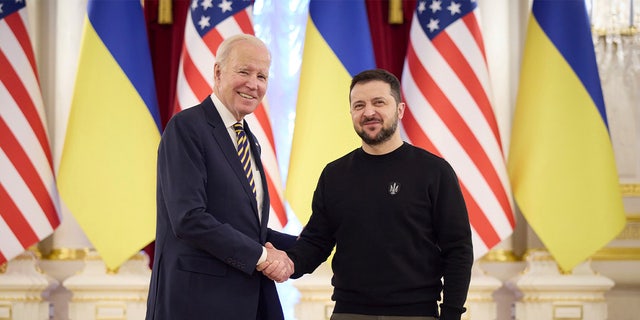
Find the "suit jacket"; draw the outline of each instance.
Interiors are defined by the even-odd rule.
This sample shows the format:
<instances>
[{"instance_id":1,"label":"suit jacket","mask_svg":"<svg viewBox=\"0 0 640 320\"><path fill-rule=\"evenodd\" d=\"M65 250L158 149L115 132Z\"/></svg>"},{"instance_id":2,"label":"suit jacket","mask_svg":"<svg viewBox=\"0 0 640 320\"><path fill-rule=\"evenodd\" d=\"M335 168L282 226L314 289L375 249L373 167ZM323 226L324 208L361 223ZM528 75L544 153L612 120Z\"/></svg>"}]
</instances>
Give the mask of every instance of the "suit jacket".
<instances>
[{"instance_id":1,"label":"suit jacket","mask_svg":"<svg viewBox=\"0 0 640 320\"><path fill-rule=\"evenodd\" d=\"M245 122L244 127L250 142L253 158L264 182L264 201L260 212L228 132L210 97L200 104L176 114L167 125L158 148L157 185L157 224L154 262L148 299L146 320L213 319L229 320L284 319L274 282L255 270L264 243L269 240L278 248L287 249L295 240L294 236L283 234L267 228L269 212L269 197L260 156L260 146Z\"/></svg>"}]
</instances>

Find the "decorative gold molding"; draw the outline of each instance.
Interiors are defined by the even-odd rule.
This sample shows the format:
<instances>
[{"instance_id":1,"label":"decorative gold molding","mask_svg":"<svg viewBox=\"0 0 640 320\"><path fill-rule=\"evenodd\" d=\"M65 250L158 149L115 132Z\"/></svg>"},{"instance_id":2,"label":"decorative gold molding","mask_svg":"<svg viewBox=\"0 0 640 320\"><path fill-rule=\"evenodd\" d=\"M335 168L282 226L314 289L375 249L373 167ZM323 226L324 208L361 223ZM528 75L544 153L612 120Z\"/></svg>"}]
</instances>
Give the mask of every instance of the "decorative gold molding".
<instances>
[{"instance_id":1,"label":"decorative gold molding","mask_svg":"<svg viewBox=\"0 0 640 320\"><path fill-rule=\"evenodd\" d=\"M27 251L33 253L33 254L37 260L42 258L42 254L37 245L33 245L29 247Z\"/></svg>"},{"instance_id":2,"label":"decorative gold molding","mask_svg":"<svg viewBox=\"0 0 640 320\"><path fill-rule=\"evenodd\" d=\"M634 26L630 26L632 27L624 28L620 28L617 33L621 35L622 36L635 36L635 35L638 31L636 27ZM592 32L596 34L601 37L603 37L610 33L612 33L611 32L601 28L597 29L592 28Z\"/></svg>"},{"instance_id":3,"label":"decorative gold molding","mask_svg":"<svg viewBox=\"0 0 640 320\"><path fill-rule=\"evenodd\" d=\"M71 302L101 302L105 301L112 302L122 301L131 302L145 302L147 299L147 295L146 291L140 291L139 296L124 295L120 296L108 296L104 295L96 294L91 295L85 294L80 295L74 292L74 296L71 298Z\"/></svg>"},{"instance_id":4,"label":"decorative gold molding","mask_svg":"<svg viewBox=\"0 0 640 320\"><path fill-rule=\"evenodd\" d=\"M13 260L10 261L20 261L31 260L39 258L39 256L37 252L32 251L28 250L17 256L11 259Z\"/></svg>"},{"instance_id":5,"label":"decorative gold molding","mask_svg":"<svg viewBox=\"0 0 640 320\"><path fill-rule=\"evenodd\" d=\"M44 260L63 261L102 261L101 257L96 250L89 248L80 248L76 249L68 248L57 248L52 250L49 254L44 257ZM145 252L141 251L129 258L130 261L144 261L147 257ZM107 266L106 271L107 274L118 274L119 270L119 267L113 268L108 268Z\"/></svg>"},{"instance_id":6,"label":"decorative gold molding","mask_svg":"<svg viewBox=\"0 0 640 320\"><path fill-rule=\"evenodd\" d=\"M527 249L523 256L522 260L541 261L555 261L555 260L548 250L545 248L529 248L531 249ZM542 254L535 254L537 253L544 253Z\"/></svg>"},{"instance_id":7,"label":"decorative gold molding","mask_svg":"<svg viewBox=\"0 0 640 320\"><path fill-rule=\"evenodd\" d=\"M484 302L495 302L495 299L491 296L492 294L492 292L485 292L486 296L482 297L478 297L468 296L466 301L469 302L477 302L475 303Z\"/></svg>"},{"instance_id":8,"label":"decorative gold molding","mask_svg":"<svg viewBox=\"0 0 640 320\"><path fill-rule=\"evenodd\" d=\"M537 295L535 296L527 296L523 297L520 301L525 302L549 302L553 303L562 302L572 302L576 301L585 302L604 302L607 300L603 297L597 296L560 296L556 295L552 296L551 295L547 296L548 295L542 296Z\"/></svg>"},{"instance_id":9,"label":"decorative gold molding","mask_svg":"<svg viewBox=\"0 0 640 320\"><path fill-rule=\"evenodd\" d=\"M481 262L515 262L522 261L522 257L517 256L512 250L498 249L500 250L491 250L481 258Z\"/></svg>"},{"instance_id":10,"label":"decorative gold molding","mask_svg":"<svg viewBox=\"0 0 640 320\"><path fill-rule=\"evenodd\" d=\"M640 240L640 215L634 215L632 216L627 216L627 220L626 224L624 228L621 232L616 238L616 240Z\"/></svg>"},{"instance_id":11,"label":"decorative gold molding","mask_svg":"<svg viewBox=\"0 0 640 320\"><path fill-rule=\"evenodd\" d=\"M640 247L605 247L596 252L591 258L594 261L640 261ZM482 258L481 261L486 262L514 262L526 260L528 259L530 255L536 252L549 252L545 249L537 249L528 249L523 256L517 260L508 260L500 258L493 258L493 256L488 255ZM533 261L555 261L551 254L534 257ZM516 257L518 256L507 250L501 250L505 252L499 254L502 255Z\"/></svg>"},{"instance_id":12,"label":"decorative gold molding","mask_svg":"<svg viewBox=\"0 0 640 320\"><path fill-rule=\"evenodd\" d=\"M89 256L89 252L93 249L87 248L56 248L51 251L48 255L44 256L44 260L67 261L85 260Z\"/></svg>"},{"instance_id":13,"label":"decorative gold molding","mask_svg":"<svg viewBox=\"0 0 640 320\"><path fill-rule=\"evenodd\" d=\"M24 296L4 295L0 295L0 301L25 302L39 302L44 300L41 296L34 294L31 295ZM3 305L1 304L0 304L1 307ZM2 319L1 317L0 320Z\"/></svg>"},{"instance_id":14,"label":"decorative gold molding","mask_svg":"<svg viewBox=\"0 0 640 320\"><path fill-rule=\"evenodd\" d=\"M640 247L606 247L596 252L592 257L592 260L597 261L640 261Z\"/></svg>"},{"instance_id":15,"label":"decorative gold molding","mask_svg":"<svg viewBox=\"0 0 640 320\"><path fill-rule=\"evenodd\" d=\"M0 309L2 309L2 314L0 314L0 320L11 320L12 318L12 306L11 304L1 303L0 305ZM6 314L6 318L5 316Z\"/></svg>"},{"instance_id":16,"label":"decorative gold molding","mask_svg":"<svg viewBox=\"0 0 640 320\"><path fill-rule=\"evenodd\" d=\"M146 252L142 251L140 251L140 252L136 254L129 258L129 261L144 261L147 259L147 255Z\"/></svg>"},{"instance_id":17,"label":"decorative gold molding","mask_svg":"<svg viewBox=\"0 0 640 320\"><path fill-rule=\"evenodd\" d=\"M623 196L634 197L640 197L640 184L620 184L621 192Z\"/></svg>"}]
</instances>

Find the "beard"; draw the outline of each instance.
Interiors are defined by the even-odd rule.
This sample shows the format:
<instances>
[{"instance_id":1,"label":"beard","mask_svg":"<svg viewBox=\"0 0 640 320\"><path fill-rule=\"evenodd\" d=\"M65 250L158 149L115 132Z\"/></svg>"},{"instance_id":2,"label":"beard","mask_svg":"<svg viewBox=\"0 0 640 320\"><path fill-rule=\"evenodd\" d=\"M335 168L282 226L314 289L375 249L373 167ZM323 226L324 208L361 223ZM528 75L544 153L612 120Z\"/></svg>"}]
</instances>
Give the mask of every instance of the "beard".
<instances>
[{"instance_id":1,"label":"beard","mask_svg":"<svg viewBox=\"0 0 640 320\"><path fill-rule=\"evenodd\" d=\"M383 124L382 129L375 136L371 137L367 134L364 129L356 130L357 133L364 142L369 145L378 145L383 143L389 140L397 130L399 120L398 117L398 113L396 112L395 117L391 121L391 125L387 127ZM363 121L369 120L368 118Z\"/></svg>"}]
</instances>

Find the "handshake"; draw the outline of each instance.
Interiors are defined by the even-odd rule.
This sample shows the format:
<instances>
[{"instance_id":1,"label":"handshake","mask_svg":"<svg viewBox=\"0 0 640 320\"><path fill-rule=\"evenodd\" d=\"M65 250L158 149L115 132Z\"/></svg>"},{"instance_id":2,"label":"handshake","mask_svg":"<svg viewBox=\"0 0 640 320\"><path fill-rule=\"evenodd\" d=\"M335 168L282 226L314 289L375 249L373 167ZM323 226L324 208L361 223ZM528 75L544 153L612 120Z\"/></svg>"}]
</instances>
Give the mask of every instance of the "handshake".
<instances>
[{"instance_id":1,"label":"handshake","mask_svg":"<svg viewBox=\"0 0 640 320\"><path fill-rule=\"evenodd\" d=\"M256 266L256 270L261 272L269 278L279 283L286 281L294 272L294 265L293 263L285 252L277 249L268 241L265 245L267 252L267 260Z\"/></svg>"}]
</instances>

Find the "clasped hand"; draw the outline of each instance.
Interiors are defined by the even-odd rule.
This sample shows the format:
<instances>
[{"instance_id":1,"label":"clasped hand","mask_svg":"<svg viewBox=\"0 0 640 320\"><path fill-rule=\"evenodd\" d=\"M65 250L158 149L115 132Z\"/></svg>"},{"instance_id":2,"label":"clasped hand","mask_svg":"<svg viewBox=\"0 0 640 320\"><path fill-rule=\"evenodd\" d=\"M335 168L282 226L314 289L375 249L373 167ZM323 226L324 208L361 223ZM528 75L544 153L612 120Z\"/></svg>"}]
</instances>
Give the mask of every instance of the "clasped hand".
<instances>
[{"instance_id":1,"label":"clasped hand","mask_svg":"<svg viewBox=\"0 0 640 320\"><path fill-rule=\"evenodd\" d=\"M286 281L294 273L294 265L285 252L277 249L268 241L265 245L267 252L267 260L256 267L256 270L261 272L269 278L279 283Z\"/></svg>"}]
</instances>

